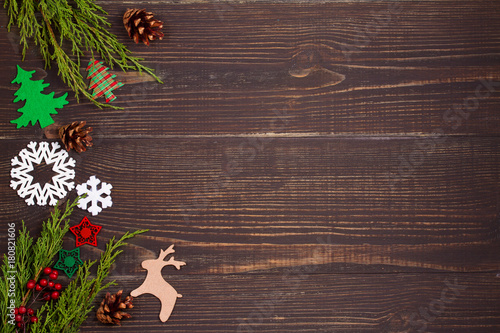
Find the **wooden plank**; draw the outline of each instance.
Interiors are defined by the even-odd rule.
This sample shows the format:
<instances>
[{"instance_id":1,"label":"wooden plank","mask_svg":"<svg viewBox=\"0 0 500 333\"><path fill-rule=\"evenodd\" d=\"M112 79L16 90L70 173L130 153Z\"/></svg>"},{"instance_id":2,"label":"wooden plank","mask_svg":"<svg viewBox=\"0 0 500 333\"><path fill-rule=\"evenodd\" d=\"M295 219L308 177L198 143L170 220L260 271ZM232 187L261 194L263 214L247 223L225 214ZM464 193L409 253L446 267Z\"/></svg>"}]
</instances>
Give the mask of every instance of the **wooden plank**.
<instances>
[{"instance_id":1,"label":"wooden plank","mask_svg":"<svg viewBox=\"0 0 500 333\"><path fill-rule=\"evenodd\" d=\"M353 138L329 139L273 139L261 141L234 138L209 140L200 139L143 140L101 140L84 154L71 153L77 160L76 183L85 182L92 174L112 184L114 206L101 212L94 221L104 227L103 238L137 228L150 228L151 232L137 244L143 260L159 247L175 243L186 248L195 263L185 270L193 274L247 272L315 262L324 265L323 271L334 271L339 266L348 271L418 271L423 270L488 271L498 269L499 231L498 209L499 201L499 142L497 138L449 138L432 145L405 139L378 140ZM9 162L5 159L0 165L0 202L5 220L16 221L23 219L36 231L47 212L47 208L29 208L9 187ZM411 175L392 185L388 173L397 174L402 158L410 159L417 147L424 156ZM6 156L15 156L26 144L25 140L13 141L3 140L0 145ZM75 220L83 218L85 212L77 210Z\"/></svg>"},{"instance_id":2,"label":"wooden plank","mask_svg":"<svg viewBox=\"0 0 500 333\"><path fill-rule=\"evenodd\" d=\"M500 329L500 310L497 305L499 296L498 279L492 274L309 274L307 270L292 270L276 275L245 275L180 277L174 273L163 277L184 295L178 301L170 319L166 324L158 321L159 301L148 294L134 299L135 308L130 310L132 318L123 322L120 332L135 332L139 331L156 332L174 331L179 332L388 332L416 332L423 328L425 332L489 333ZM110 327L99 324L92 313L81 332L107 332ZM110 289L114 291L123 288L126 293L141 283L135 278L122 278L117 281L119 286Z\"/></svg>"},{"instance_id":3,"label":"wooden plank","mask_svg":"<svg viewBox=\"0 0 500 333\"><path fill-rule=\"evenodd\" d=\"M211 2L202 1L148 2L148 8L166 22L167 39L148 48L129 41L122 26L121 15L130 5L115 0L100 1L108 11L114 33L155 69L166 83L160 86L144 75L116 73L126 85L117 91L117 104L125 111L101 110L86 102L77 105L74 99L54 118L57 124L43 131L35 126L17 130L10 123L21 104L11 103L17 86L11 84L20 56L15 32L0 34L0 145L4 158L0 160L0 209L4 221L18 223L23 218L34 235L50 212L48 207L28 207L9 186L10 160L31 140L53 139L56 126L75 120L87 120L94 128L95 147L84 154L70 153L77 161L77 184L94 174L113 185L114 207L89 220L103 226L97 248L86 246L81 257L96 260L110 238L141 227L151 231L132 240L121 255L111 275L127 293L138 287L145 275L139 263L157 256L159 249L176 244L176 259L188 262L180 271L164 269L164 278L183 294L167 324L158 321L159 301L151 296L137 297L131 319L119 330L126 332L378 332L497 332L500 328L498 275L500 242L499 144L500 14L496 1L309 2L273 3L265 1ZM34 47L22 66L37 70L36 79L44 78L58 95L67 91L54 70L46 71ZM81 332L108 332L91 314ZM86 212L76 209L71 224L78 223ZM72 234L63 240L66 249L75 247ZM6 26L5 10L0 8L0 27ZM6 247L5 239L0 238L0 255Z\"/></svg>"},{"instance_id":4,"label":"wooden plank","mask_svg":"<svg viewBox=\"0 0 500 333\"><path fill-rule=\"evenodd\" d=\"M107 126L106 137L163 137L183 135L224 135L276 133L292 136L309 135L415 135L440 131L453 135L497 135L500 123L498 86L488 89L481 85L481 78L500 82L499 60L500 48L500 16L495 1L455 2L401 2L396 5L387 2L325 3L231 3L227 4L151 2L147 7L166 22L167 39L148 48L128 40L120 18L129 5L116 1L108 1L104 5L114 26L110 29L138 55L144 57L149 65L157 69L165 84L161 85L134 74L119 76L127 84L119 90L116 105L126 107L125 111L100 110L88 103L76 104L74 100L55 117L60 124L83 118L96 126ZM0 132L3 138L40 138L42 133L31 128L18 130L8 121L14 119L18 105L10 103L16 87L10 84L20 57L14 33L0 34L0 58L4 61L0 73ZM24 65L27 69L37 69L44 76L42 63L35 50L31 50ZM51 70L47 77L52 89L59 93L67 90ZM273 126L270 122L278 113L287 117L287 126ZM471 111L453 111L453 106L469 103ZM6 25L5 11L0 9L0 25ZM480 89L479 99L475 97L476 88Z\"/></svg>"}]
</instances>

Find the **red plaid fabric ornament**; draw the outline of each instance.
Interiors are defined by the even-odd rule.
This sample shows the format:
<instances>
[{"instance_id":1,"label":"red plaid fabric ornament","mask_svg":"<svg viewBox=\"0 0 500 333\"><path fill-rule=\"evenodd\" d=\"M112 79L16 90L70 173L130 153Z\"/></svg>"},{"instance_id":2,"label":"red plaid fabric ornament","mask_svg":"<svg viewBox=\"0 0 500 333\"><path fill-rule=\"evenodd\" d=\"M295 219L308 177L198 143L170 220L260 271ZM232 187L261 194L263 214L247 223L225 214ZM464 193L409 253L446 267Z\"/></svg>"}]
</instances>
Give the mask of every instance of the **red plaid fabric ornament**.
<instances>
[{"instance_id":1,"label":"red plaid fabric ornament","mask_svg":"<svg viewBox=\"0 0 500 333\"><path fill-rule=\"evenodd\" d=\"M106 104L116 99L116 97L113 93L113 90L123 86L123 83L115 81L114 79L117 75L112 75L107 72L108 68L102 64L104 63L95 60L94 61L90 60L87 68L88 74L87 79L90 79L89 91L93 89L92 96L95 99L100 97L104 95L106 99Z\"/></svg>"}]
</instances>

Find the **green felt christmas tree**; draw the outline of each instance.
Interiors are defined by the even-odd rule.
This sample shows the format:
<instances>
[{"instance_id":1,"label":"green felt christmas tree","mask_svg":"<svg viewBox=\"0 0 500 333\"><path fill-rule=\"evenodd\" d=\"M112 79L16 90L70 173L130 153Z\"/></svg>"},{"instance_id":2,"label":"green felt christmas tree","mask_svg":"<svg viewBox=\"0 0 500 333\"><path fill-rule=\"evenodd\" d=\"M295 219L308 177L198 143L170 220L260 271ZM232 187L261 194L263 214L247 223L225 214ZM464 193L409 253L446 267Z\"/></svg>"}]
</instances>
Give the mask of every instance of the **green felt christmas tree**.
<instances>
[{"instance_id":1,"label":"green felt christmas tree","mask_svg":"<svg viewBox=\"0 0 500 333\"><path fill-rule=\"evenodd\" d=\"M54 123L51 114L57 114L56 108L61 108L69 102L66 101L67 93L60 97L54 98L54 92L47 95L41 92L50 85L47 83L43 83L43 79L37 81L31 80L32 76L35 71L25 71L19 66L17 66L18 72L16 78L11 82L19 84L22 86L16 91L14 102L22 101L26 101L24 106L17 110L24 115L10 122L16 124L18 128L27 126L30 121L32 126L38 121L40 124L41 128L43 128Z\"/></svg>"}]
</instances>

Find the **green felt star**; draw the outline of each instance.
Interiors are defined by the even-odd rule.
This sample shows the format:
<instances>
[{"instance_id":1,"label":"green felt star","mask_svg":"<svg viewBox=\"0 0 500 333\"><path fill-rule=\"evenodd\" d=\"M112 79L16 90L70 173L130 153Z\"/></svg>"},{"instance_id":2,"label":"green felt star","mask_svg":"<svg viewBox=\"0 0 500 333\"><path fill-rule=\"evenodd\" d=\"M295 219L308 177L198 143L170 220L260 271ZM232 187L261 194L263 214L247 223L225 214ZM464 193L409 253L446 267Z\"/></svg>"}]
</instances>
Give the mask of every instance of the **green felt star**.
<instances>
[{"instance_id":1,"label":"green felt star","mask_svg":"<svg viewBox=\"0 0 500 333\"><path fill-rule=\"evenodd\" d=\"M64 271L70 279L78 269L79 266L83 264L82 260L80 258L80 252L78 247L74 249L69 251L62 249L59 252L59 259L53 267Z\"/></svg>"}]
</instances>

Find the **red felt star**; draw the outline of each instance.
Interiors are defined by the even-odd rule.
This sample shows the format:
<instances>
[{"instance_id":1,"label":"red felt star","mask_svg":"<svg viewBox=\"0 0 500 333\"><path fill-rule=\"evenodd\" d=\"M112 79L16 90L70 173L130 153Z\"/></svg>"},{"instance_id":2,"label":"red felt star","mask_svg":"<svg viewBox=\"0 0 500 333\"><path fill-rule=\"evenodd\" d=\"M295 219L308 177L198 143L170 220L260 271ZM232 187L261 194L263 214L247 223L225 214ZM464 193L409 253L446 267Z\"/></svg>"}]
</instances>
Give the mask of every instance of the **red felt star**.
<instances>
[{"instance_id":1,"label":"red felt star","mask_svg":"<svg viewBox=\"0 0 500 333\"><path fill-rule=\"evenodd\" d=\"M87 217L84 217L79 225L74 226L70 228L71 232L75 234L76 238L76 248L84 244L89 244L97 247L97 241L96 237L102 227L95 225L91 224Z\"/></svg>"}]
</instances>

